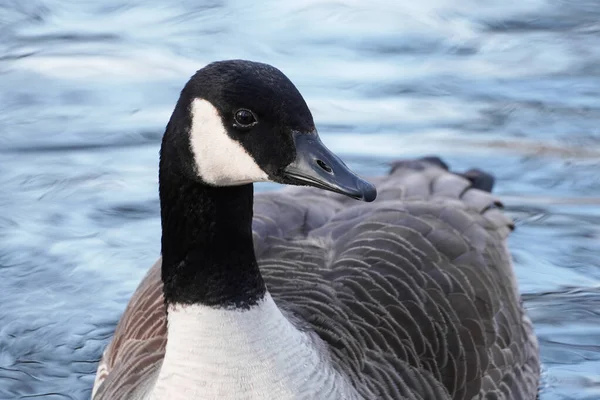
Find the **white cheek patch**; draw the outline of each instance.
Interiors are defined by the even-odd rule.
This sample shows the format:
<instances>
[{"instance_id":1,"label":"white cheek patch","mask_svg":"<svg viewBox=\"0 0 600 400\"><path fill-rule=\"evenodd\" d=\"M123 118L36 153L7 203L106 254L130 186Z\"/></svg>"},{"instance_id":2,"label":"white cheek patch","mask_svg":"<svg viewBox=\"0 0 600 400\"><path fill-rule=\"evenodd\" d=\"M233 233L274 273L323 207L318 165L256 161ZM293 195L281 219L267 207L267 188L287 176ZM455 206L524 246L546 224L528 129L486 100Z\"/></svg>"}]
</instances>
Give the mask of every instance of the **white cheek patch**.
<instances>
[{"instance_id":1,"label":"white cheek patch","mask_svg":"<svg viewBox=\"0 0 600 400\"><path fill-rule=\"evenodd\" d=\"M244 184L252 182L260 182L269 180L267 175L257 164L251 155L243 148L241 144L230 138L227 133L217 109L209 102L203 99L194 99L191 105L191 113L192 119L190 136L191 146L199 175L205 183L217 186L228 186Z\"/></svg>"}]
</instances>

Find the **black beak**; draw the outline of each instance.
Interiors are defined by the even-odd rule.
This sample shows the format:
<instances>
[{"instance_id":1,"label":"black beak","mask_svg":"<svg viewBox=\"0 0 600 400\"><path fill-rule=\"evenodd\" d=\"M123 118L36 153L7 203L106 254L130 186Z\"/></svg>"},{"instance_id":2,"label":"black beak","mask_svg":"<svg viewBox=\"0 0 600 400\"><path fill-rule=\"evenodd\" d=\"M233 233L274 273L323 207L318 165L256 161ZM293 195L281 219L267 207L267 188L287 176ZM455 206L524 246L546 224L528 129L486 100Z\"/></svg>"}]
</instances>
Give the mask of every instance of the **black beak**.
<instances>
[{"instance_id":1,"label":"black beak","mask_svg":"<svg viewBox=\"0 0 600 400\"><path fill-rule=\"evenodd\" d=\"M296 158L289 166L284 169L284 183L311 186L335 192L360 200L368 202L375 200L377 193L374 185L362 179L351 171L340 158L326 148L319 138L317 134L294 133L294 138L296 150Z\"/></svg>"}]
</instances>

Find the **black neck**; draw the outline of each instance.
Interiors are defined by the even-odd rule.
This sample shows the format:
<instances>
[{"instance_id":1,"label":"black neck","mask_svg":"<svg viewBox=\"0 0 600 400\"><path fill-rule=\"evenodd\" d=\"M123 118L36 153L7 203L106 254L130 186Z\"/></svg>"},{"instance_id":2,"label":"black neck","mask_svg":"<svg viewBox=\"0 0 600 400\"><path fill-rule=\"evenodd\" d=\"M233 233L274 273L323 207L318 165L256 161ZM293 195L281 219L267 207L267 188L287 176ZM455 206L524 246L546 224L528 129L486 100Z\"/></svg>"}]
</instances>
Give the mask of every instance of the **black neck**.
<instances>
[{"instance_id":1,"label":"black neck","mask_svg":"<svg viewBox=\"0 0 600 400\"><path fill-rule=\"evenodd\" d=\"M266 291L264 282L260 274L254 252L252 232L253 200L253 184L228 187L212 187L200 182L191 180L184 175L160 170L160 190L162 229L162 278L164 285L164 292L166 304L200 304L225 307L250 307L263 297Z\"/></svg>"}]
</instances>

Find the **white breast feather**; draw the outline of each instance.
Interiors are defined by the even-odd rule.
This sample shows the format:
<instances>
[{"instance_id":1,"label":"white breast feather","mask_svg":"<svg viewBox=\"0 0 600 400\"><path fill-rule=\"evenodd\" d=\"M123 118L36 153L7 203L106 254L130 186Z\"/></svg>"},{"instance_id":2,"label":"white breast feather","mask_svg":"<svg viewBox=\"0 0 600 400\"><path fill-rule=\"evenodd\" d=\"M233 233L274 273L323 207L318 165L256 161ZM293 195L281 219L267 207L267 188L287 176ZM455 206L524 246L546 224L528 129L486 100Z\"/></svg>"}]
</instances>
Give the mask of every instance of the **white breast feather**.
<instances>
[{"instance_id":1,"label":"white breast feather","mask_svg":"<svg viewBox=\"0 0 600 400\"><path fill-rule=\"evenodd\" d=\"M219 309L200 305L169 306L168 339L165 358L151 399L241 400L292 399L359 399L358 395L343 376L333 368L319 338L313 333L301 332L284 316L268 293L258 305L244 311Z\"/></svg>"}]
</instances>

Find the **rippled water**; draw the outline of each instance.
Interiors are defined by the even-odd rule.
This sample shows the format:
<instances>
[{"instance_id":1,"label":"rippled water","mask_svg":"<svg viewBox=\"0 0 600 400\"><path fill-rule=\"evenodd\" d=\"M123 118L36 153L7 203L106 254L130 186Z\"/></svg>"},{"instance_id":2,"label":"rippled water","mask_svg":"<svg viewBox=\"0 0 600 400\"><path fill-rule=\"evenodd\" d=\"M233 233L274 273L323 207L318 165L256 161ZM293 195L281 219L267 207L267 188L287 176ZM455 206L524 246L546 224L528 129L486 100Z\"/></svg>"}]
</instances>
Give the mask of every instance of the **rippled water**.
<instances>
[{"instance_id":1,"label":"rippled water","mask_svg":"<svg viewBox=\"0 0 600 400\"><path fill-rule=\"evenodd\" d=\"M311 107L324 141L362 174L382 173L393 158L439 153L455 168L479 167L492 171L498 177L497 188L519 224L510 241L523 294L540 339L544 371L541 399L600 399L600 3L596 0L501 0L341 1L309 0L290 2L271 0L258 2L173 0L131 1L3 0L0 4L0 306L0 398L88 399L98 358L134 288L159 253L157 159L160 137L183 84L195 70L216 59L245 58L272 63L283 70L297 85Z\"/></svg>"}]
</instances>

